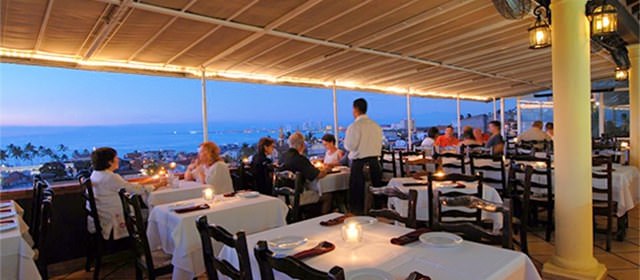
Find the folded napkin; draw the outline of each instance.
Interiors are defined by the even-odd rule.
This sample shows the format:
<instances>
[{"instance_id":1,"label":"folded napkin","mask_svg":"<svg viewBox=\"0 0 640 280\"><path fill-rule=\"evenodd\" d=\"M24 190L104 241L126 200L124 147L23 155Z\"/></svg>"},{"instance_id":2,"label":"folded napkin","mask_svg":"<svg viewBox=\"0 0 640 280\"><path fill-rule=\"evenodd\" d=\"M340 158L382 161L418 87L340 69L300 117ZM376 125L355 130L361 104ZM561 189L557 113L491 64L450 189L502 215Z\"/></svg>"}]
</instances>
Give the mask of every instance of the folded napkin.
<instances>
[{"instance_id":1,"label":"folded napkin","mask_svg":"<svg viewBox=\"0 0 640 280\"><path fill-rule=\"evenodd\" d=\"M301 260L317 256L334 250L335 249L335 245L327 241L323 241L313 248L302 251L292 255L292 257Z\"/></svg>"},{"instance_id":2,"label":"folded napkin","mask_svg":"<svg viewBox=\"0 0 640 280\"><path fill-rule=\"evenodd\" d=\"M423 234L431 231L431 229L423 228L421 228L398 237L393 238L389 241L393 244L402 246L419 240L419 236Z\"/></svg>"},{"instance_id":3,"label":"folded napkin","mask_svg":"<svg viewBox=\"0 0 640 280\"><path fill-rule=\"evenodd\" d=\"M175 212L179 214L185 213L202 210L210 208L208 204L200 204L194 206L175 209L174 210Z\"/></svg>"},{"instance_id":4,"label":"folded napkin","mask_svg":"<svg viewBox=\"0 0 640 280\"><path fill-rule=\"evenodd\" d=\"M416 271L414 271L405 279L408 280L430 280L432 279L428 276L422 274Z\"/></svg>"},{"instance_id":5,"label":"folded napkin","mask_svg":"<svg viewBox=\"0 0 640 280\"><path fill-rule=\"evenodd\" d=\"M409 187L412 186L428 186L428 183L424 182L425 183L421 182L412 182L408 183L403 183L403 186Z\"/></svg>"},{"instance_id":6,"label":"folded napkin","mask_svg":"<svg viewBox=\"0 0 640 280\"><path fill-rule=\"evenodd\" d=\"M223 194L224 197L234 197L238 192L235 191L233 192Z\"/></svg>"},{"instance_id":7,"label":"folded napkin","mask_svg":"<svg viewBox=\"0 0 640 280\"><path fill-rule=\"evenodd\" d=\"M325 226L332 226L336 225L341 224L343 223L345 219L354 216L351 214L346 214L335 218L320 222L320 225Z\"/></svg>"},{"instance_id":8,"label":"folded napkin","mask_svg":"<svg viewBox=\"0 0 640 280\"><path fill-rule=\"evenodd\" d=\"M12 212L12 209L0 209L0 213L5 213Z\"/></svg>"},{"instance_id":9,"label":"folded napkin","mask_svg":"<svg viewBox=\"0 0 640 280\"><path fill-rule=\"evenodd\" d=\"M0 220L0 224L3 224L14 223L14 220L12 219L7 219L5 220Z\"/></svg>"}]
</instances>

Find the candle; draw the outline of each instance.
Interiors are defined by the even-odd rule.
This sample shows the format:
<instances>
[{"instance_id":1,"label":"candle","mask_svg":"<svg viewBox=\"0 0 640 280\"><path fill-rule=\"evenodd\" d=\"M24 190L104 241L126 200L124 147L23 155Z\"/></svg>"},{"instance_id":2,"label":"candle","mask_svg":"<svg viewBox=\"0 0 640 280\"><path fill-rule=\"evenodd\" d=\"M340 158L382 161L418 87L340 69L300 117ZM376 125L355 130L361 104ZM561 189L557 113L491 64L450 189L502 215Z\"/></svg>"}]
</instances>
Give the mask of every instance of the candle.
<instances>
[{"instance_id":1,"label":"candle","mask_svg":"<svg viewBox=\"0 0 640 280\"><path fill-rule=\"evenodd\" d=\"M214 193L213 195L213 190L210 188L206 188L208 189L203 190L203 198L208 202L209 202L213 201Z\"/></svg>"},{"instance_id":2,"label":"candle","mask_svg":"<svg viewBox=\"0 0 640 280\"><path fill-rule=\"evenodd\" d=\"M363 234L361 225L360 225L356 223L351 223L344 225L342 228L342 237L345 242L353 243L362 241Z\"/></svg>"},{"instance_id":3,"label":"candle","mask_svg":"<svg viewBox=\"0 0 640 280\"><path fill-rule=\"evenodd\" d=\"M434 173L434 176L441 177L445 175L445 172L441 171L438 171Z\"/></svg>"},{"instance_id":4,"label":"candle","mask_svg":"<svg viewBox=\"0 0 640 280\"><path fill-rule=\"evenodd\" d=\"M172 162L169 164L169 168L172 170L175 169L177 165L176 162Z\"/></svg>"},{"instance_id":5,"label":"candle","mask_svg":"<svg viewBox=\"0 0 640 280\"><path fill-rule=\"evenodd\" d=\"M627 148L629 147L629 143L627 142L621 142L620 146L622 147L620 148Z\"/></svg>"},{"instance_id":6,"label":"candle","mask_svg":"<svg viewBox=\"0 0 640 280\"><path fill-rule=\"evenodd\" d=\"M245 165L246 164L250 163L248 158L246 157L245 158L244 157L242 161Z\"/></svg>"},{"instance_id":7,"label":"candle","mask_svg":"<svg viewBox=\"0 0 640 280\"><path fill-rule=\"evenodd\" d=\"M536 162L535 165L537 168L546 168L546 163L544 162Z\"/></svg>"}]
</instances>

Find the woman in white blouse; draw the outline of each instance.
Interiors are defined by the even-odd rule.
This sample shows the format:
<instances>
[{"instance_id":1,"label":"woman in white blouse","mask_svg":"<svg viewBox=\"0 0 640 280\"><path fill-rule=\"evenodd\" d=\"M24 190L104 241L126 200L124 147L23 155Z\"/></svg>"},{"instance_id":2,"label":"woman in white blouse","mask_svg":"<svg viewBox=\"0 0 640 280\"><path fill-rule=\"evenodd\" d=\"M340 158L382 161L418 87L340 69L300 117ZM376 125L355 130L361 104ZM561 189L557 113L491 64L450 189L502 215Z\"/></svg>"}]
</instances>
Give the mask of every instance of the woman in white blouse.
<instances>
[{"instance_id":1,"label":"woman in white blouse","mask_svg":"<svg viewBox=\"0 0 640 280\"><path fill-rule=\"evenodd\" d=\"M341 165L341 161L344 155L343 151L337 148L336 143L336 139L334 135L330 134L325 134L322 138L322 142L326 150L323 163L324 163L325 167L329 167L329 168Z\"/></svg>"},{"instance_id":2,"label":"woman in white blouse","mask_svg":"<svg viewBox=\"0 0 640 280\"><path fill-rule=\"evenodd\" d=\"M109 241L111 233L114 240L123 238L128 236L123 214L123 209L118 193L120 189L124 188L129 192L144 195L149 192L154 190L154 186L131 183L122 178L119 174L113 172L119 168L119 160L115 149L107 147L99 148L92 152L91 156L93 171L90 178L92 184L103 237ZM90 232L95 232L93 225L93 221L88 221L88 225ZM157 187L167 182L156 182Z\"/></svg>"},{"instance_id":3,"label":"woman in white blouse","mask_svg":"<svg viewBox=\"0 0 640 280\"><path fill-rule=\"evenodd\" d=\"M192 163L188 167L185 173L185 180L195 181L213 186L214 192L216 194L221 194L235 191L233 190L233 185L228 166L220 156L220 148L213 142L209 141L201 144L198 151L198 158Z\"/></svg>"}]
</instances>

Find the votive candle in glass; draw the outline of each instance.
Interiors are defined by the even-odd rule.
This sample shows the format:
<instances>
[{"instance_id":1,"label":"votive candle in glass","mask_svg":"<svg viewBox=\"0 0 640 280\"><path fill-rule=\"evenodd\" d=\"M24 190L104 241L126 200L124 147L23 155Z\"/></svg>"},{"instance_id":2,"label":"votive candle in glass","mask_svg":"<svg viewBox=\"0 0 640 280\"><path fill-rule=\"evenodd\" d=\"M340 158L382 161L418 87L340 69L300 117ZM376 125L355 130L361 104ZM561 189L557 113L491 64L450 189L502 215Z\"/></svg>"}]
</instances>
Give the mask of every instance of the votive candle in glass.
<instances>
[{"instance_id":1,"label":"votive candle in glass","mask_svg":"<svg viewBox=\"0 0 640 280\"><path fill-rule=\"evenodd\" d=\"M345 242L352 243L357 243L362 241L363 235L363 230L361 225L356 223L349 223L342 226L342 238Z\"/></svg>"}]
</instances>

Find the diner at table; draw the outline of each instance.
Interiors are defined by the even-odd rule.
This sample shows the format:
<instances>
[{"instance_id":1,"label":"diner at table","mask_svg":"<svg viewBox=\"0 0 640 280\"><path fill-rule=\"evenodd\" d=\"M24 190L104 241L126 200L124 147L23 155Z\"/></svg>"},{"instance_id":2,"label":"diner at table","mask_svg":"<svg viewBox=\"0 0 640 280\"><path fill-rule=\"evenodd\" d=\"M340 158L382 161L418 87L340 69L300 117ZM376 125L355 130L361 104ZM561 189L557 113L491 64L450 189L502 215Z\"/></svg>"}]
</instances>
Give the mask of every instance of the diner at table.
<instances>
[{"instance_id":1,"label":"diner at table","mask_svg":"<svg viewBox=\"0 0 640 280\"><path fill-rule=\"evenodd\" d=\"M220 156L220 148L214 142L209 141L201 143L198 150L198 157L188 166L184 176L186 181L195 181L204 184L213 185L215 194L227 193L233 191L233 185L228 166Z\"/></svg>"},{"instance_id":2,"label":"diner at table","mask_svg":"<svg viewBox=\"0 0 640 280\"><path fill-rule=\"evenodd\" d=\"M271 157L273 155L275 148L275 141L268 137L263 137L258 141L257 148L257 153L251 158L251 170L253 173L257 189L261 193L267 195L273 195L273 173L275 168L273 160Z\"/></svg>"}]
</instances>

